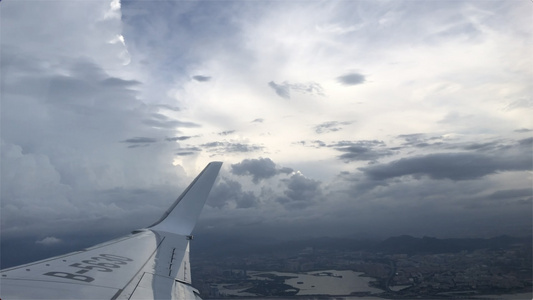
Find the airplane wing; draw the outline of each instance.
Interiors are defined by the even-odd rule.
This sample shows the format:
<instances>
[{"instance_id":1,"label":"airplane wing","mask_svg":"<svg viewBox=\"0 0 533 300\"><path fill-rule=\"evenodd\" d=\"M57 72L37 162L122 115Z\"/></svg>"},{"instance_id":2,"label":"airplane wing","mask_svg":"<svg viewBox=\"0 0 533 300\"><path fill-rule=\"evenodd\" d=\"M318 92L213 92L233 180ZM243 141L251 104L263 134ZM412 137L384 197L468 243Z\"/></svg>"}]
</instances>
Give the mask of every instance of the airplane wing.
<instances>
[{"instance_id":1,"label":"airplane wing","mask_svg":"<svg viewBox=\"0 0 533 300\"><path fill-rule=\"evenodd\" d=\"M0 271L0 298L5 300L14 299L200 299L198 291L191 286L189 255L189 242L192 238L191 233L222 165L222 162L212 162L206 167L166 212L158 222L147 228L134 231L129 235L76 252Z\"/></svg>"}]
</instances>

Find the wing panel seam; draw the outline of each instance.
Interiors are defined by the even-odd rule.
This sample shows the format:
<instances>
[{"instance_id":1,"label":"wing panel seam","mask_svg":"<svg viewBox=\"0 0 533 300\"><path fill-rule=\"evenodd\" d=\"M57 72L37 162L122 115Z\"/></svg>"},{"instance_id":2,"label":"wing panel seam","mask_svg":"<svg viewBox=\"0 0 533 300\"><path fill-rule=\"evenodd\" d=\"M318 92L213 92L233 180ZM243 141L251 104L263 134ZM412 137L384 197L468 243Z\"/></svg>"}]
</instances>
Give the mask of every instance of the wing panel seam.
<instances>
[{"instance_id":1,"label":"wing panel seam","mask_svg":"<svg viewBox=\"0 0 533 300\"><path fill-rule=\"evenodd\" d=\"M145 262L140 268L134 275L126 284L122 289L123 290L125 290L128 285L132 282L139 273L143 271L144 268L148 262L155 254L162 244L166 237L163 236L161 240L154 251L152 253ZM128 298L129 300L133 294L134 294L135 290L142 279L142 278L146 272L144 272L137 284L133 290L132 293ZM115 300L120 294L117 294L111 300ZM152 232L155 236L156 234L157 233Z\"/></svg>"}]
</instances>

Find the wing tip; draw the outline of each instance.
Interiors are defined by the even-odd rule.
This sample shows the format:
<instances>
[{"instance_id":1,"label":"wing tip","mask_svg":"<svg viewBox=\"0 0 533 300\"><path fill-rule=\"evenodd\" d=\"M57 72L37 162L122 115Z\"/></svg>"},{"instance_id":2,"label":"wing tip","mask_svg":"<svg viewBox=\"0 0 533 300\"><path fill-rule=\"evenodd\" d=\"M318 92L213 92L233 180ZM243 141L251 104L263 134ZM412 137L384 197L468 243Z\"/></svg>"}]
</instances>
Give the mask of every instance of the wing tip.
<instances>
[{"instance_id":1,"label":"wing tip","mask_svg":"<svg viewBox=\"0 0 533 300\"><path fill-rule=\"evenodd\" d=\"M220 161L213 161L207 164L207 165L163 215L159 220L147 228L158 230L173 232L187 235L191 232L213 186L223 163ZM182 199L184 203L180 206Z\"/></svg>"}]
</instances>

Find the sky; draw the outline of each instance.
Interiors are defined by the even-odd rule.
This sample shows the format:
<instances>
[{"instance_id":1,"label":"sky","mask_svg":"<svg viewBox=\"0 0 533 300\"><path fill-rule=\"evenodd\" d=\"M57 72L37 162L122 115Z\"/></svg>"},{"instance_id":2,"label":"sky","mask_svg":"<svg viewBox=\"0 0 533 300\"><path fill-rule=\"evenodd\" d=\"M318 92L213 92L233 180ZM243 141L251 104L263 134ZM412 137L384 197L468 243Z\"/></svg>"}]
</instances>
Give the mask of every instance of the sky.
<instances>
[{"instance_id":1,"label":"sky","mask_svg":"<svg viewBox=\"0 0 533 300\"><path fill-rule=\"evenodd\" d=\"M456 237L532 236L533 84L533 2L527 1L58 1L2 1L0 5L1 127L0 178L2 267L102 241L154 223L210 160L225 162L195 230L195 236L266 239L297 239L326 236L362 238L384 238L397 235Z\"/></svg>"}]
</instances>

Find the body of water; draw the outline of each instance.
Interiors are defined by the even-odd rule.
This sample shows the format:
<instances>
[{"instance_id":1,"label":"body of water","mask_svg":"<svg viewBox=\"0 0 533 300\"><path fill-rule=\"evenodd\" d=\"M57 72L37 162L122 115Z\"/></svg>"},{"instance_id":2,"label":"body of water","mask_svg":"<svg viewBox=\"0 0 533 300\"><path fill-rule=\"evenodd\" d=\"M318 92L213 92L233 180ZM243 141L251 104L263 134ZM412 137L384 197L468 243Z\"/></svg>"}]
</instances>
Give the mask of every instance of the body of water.
<instances>
[{"instance_id":1,"label":"body of water","mask_svg":"<svg viewBox=\"0 0 533 300\"><path fill-rule=\"evenodd\" d=\"M247 272L254 279L263 279L265 278L257 275L264 274L272 274L278 276L284 276L293 277L295 278L286 279L284 283L299 289L298 295L348 295L354 292L359 292L380 293L384 291L370 286L368 283L374 279L367 277L360 277L364 273L359 272L349 271L326 270L324 271L317 271L305 273L268 272Z\"/></svg>"}]
</instances>

